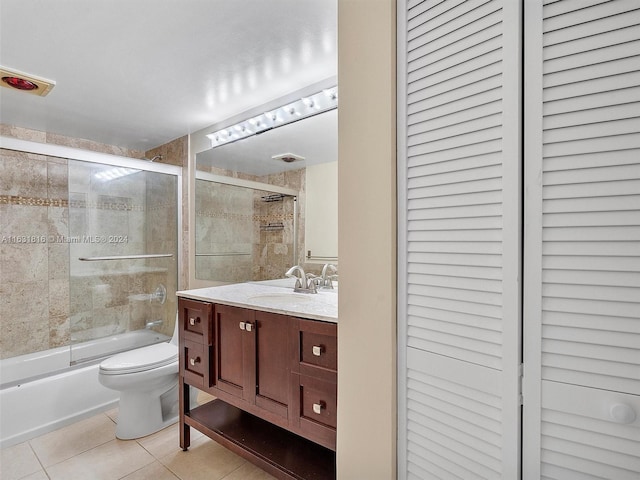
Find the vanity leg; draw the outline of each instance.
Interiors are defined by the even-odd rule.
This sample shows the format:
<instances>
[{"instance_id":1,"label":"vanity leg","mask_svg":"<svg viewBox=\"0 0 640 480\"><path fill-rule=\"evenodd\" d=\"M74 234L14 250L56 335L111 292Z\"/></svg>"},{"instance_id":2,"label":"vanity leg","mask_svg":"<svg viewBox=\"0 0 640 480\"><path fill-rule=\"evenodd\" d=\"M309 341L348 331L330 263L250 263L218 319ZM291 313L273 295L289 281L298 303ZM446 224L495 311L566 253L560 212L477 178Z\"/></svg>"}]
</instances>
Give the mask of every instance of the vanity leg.
<instances>
[{"instance_id":1,"label":"vanity leg","mask_svg":"<svg viewBox=\"0 0 640 480\"><path fill-rule=\"evenodd\" d=\"M180 377L179 384L179 404L180 440L180 446L184 452L189 449L190 443L190 426L185 423L185 414L188 414L190 410L190 386L183 381L182 377Z\"/></svg>"}]
</instances>

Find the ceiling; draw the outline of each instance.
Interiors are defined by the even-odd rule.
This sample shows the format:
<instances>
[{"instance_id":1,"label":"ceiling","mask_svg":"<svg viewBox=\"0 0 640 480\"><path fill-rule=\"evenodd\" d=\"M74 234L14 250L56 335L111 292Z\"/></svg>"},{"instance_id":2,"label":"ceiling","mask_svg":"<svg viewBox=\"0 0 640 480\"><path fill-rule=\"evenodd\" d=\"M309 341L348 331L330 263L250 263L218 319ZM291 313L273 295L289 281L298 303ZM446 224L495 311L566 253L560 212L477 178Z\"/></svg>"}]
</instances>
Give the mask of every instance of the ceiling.
<instances>
[{"instance_id":1,"label":"ceiling","mask_svg":"<svg viewBox=\"0 0 640 480\"><path fill-rule=\"evenodd\" d=\"M146 151L337 74L337 0L90 0L1 0L0 5L0 65L39 77L54 80L56 85L46 98L0 87L0 122L6 124Z\"/></svg>"}]
</instances>

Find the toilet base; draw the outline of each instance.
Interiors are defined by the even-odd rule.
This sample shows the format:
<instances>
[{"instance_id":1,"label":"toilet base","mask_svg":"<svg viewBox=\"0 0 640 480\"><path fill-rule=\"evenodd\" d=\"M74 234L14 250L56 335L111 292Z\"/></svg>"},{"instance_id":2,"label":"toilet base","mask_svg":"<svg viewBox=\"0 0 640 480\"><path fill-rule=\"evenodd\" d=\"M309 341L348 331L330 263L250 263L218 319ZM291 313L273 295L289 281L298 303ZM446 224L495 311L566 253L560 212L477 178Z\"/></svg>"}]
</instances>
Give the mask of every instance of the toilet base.
<instances>
[{"instance_id":1,"label":"toilet base","mask_svg":"<svg viewBox=\"0 0 640 480\"><path fill-rule=\"evenodd\" d=\"M177 384L162 395L151 395L147 392L125 391L121 392L120 397L118 419L115 432L118 439L127 440L148 436L178 421L178 391Z\"/></svg>"}]
</instances>

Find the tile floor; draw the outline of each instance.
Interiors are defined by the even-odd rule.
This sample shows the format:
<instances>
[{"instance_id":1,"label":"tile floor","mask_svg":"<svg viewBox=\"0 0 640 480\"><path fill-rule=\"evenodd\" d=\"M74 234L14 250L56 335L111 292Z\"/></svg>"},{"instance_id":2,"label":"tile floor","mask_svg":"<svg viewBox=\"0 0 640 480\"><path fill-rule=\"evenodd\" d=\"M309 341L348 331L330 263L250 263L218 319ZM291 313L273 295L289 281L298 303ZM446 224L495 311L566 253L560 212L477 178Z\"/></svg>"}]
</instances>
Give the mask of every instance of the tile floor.
<instances>
[{"instance_id":1,"label":"tile floor","mask_svg":"<svg viewBox=\"0 0 640 480\"><path fill-rule=\"evenodd\" d=\"M5 480L166 480L273 480L273 477L195 430L191 429L191 446L186 453L179 448L179 428L176 424L149 436L135 440L123 441L115 438L115 422L117 418L117 408L16 445L1 450L0 479Z\"/></svg>"}]
</instances>

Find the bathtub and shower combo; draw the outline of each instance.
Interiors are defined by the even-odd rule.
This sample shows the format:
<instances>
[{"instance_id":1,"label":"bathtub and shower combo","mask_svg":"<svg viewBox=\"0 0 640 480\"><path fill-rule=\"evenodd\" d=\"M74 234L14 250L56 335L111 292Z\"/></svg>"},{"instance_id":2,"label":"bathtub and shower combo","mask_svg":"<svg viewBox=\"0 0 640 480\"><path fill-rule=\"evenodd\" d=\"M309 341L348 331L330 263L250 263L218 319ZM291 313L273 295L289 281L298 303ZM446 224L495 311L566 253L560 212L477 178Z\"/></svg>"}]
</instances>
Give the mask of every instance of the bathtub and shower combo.
<instances>
[{"instance_id":1,"label":"bathtub and shower combo","mask_svg":"<svg viewBox=\"0 0 640 480\"><path fill-rule=\"evenodd\" d=\"M0 184L0 203L3 209L0 236L2 240L0 300L1 357L0 362L0 447L7 447L116 406L119 392L103 387L98 380L99 362L117 353L169 340L174 330L178 268L178 228L180 217L181 167L0 136L0 152L3 171L13 181ZM17 310L30 318L11 318ZM48 290L29 293L34 288Z\"/></svg>"}]
</instances>

